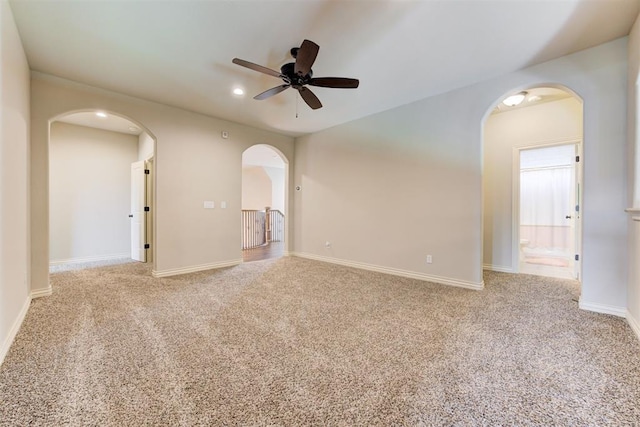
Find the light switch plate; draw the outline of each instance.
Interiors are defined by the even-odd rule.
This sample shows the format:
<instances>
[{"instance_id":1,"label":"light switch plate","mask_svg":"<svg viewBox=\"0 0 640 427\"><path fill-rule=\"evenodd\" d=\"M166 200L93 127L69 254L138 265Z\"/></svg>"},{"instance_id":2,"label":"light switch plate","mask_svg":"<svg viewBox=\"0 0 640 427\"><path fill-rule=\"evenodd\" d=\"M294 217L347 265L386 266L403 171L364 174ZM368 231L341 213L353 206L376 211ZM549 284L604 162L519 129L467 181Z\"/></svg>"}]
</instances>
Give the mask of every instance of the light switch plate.
<instances>
[{"instance_id":1,"label":"light switch plate","mask_svg":"<svg viewBox=\"0 0 640 427\"><path fill-rule=\"evenodd\" d=\"M226 201L221 201L221 207L222 209L226 209L227 206Z\"/></svg>"},{"instance_id":2,"label":"light switch plate","mask_svg":"<svg viewBox=\"0 0 640 427\"><path fill-rule=\"evenodd\" d=\"M204 201L204 208L207 209L214 209L215 207L215 202L213 201Z\"/></svg>"}]
</instances>

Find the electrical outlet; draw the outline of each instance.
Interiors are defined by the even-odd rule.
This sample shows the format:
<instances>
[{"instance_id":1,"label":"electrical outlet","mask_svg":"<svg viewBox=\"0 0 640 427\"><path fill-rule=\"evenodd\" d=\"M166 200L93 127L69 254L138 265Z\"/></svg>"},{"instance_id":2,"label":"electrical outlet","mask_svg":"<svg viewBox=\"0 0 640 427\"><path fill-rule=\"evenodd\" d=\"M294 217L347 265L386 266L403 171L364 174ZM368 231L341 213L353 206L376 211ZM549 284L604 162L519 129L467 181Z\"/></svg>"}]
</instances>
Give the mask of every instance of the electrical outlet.
<instances>
[{"instance_id":1,"label":"electrical outlet","mask_svg":"<svg viewBox=\"0 0 640 427\"><path fill-rule=\"evenodd\" d=\"M432 264L433 260L432 259L432 255L427 255L426 259L426 263L428 264Z\"/></svg>"},{"instance_id":2,"label":"electrical outlet","mask_svg":"<svg viewBox=\"0 0 640 427\"><path fill-rule=\"evenodd\" d=\"M331 248L331 242L327 241L325 243L325 248Z\"/></svg>"}]
</instances>

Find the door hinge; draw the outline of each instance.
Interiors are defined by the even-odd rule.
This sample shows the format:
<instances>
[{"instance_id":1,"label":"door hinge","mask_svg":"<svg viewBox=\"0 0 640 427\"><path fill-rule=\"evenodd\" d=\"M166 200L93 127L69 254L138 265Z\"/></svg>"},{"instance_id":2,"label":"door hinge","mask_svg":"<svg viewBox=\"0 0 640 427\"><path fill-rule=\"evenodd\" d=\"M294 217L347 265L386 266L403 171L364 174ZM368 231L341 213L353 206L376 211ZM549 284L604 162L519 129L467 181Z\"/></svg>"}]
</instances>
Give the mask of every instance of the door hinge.
<instances>
[{"instance_id":1,"label":"door hinge","mask_svg":"<svg viewBox=\"0 0 640 427\"><path fill-rule=\"evenodd\" d=\"M146 206L145 205L144 210L145 212L149 212L150 211L150 207Z\"/></svg>"},{"instance_id":2,"label":"door hinge","mask_svg":"<svg viewBox=\"0 0 640 427\"><path fill-rule=\"evenodd\" d=\"M575 161L577 162L580 162L580 156L576 156L575 160L576 159Z\"/></svg>"},{"instance_id":3,"label":"door hinge","mask_svg":"<svg viewBox=\"0 0 640 427\"><path fill-rule=\"evenodd\" d=\"M576 205L575 208L575 212L579 212L580 210L579 205Z\"/></svg>"},{"instance_id":4,"label":"door hinge","mask_svg":"<svg viewBox=\"0 0 640 427\"><path fill-rule=\"evenodd\" d=\"M145 244L144 247L144 249L149 249L150 248L150 244Z\"/></svg>"},{"instance_id":5,"label":"door hinge","mask_svg":"<svg viewBox=\"0 0 640 427\"><path fill-rule=\"evenodd\" d=\"M148 175L149 173L150 175L150 170L149 169L145 169L144 172L144 173Z\"/></svg>"},{"instance_id":6,"label":"door hinge","mask_svg":"<svg viewBox=\"0 0 640 427\"><path fill-rule=\"evenodd\" d=\"M575 256L575 261L579 261L579 256L577 253Z\"/></svg>"}]
</instances>

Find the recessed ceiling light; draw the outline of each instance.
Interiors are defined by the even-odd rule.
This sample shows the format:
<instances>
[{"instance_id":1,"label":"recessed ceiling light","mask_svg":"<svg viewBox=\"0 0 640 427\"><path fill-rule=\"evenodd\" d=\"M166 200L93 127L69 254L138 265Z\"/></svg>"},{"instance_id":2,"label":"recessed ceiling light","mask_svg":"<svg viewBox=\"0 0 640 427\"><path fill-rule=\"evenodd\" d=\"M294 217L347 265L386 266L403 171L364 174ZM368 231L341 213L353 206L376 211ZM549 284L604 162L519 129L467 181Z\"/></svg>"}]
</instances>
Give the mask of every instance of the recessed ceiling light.
<instances>
[{"instance_id":1,"label":"recessed ceiling light","mask_svg":"<svg viewBox=\"0 0 640 427\"><path fill-rule=\"evenodd\" d=\"M542 98L541 96L537 95L533 95L528 98L529 103L530 102L536 102L541 100Z\"/></svg>"},{"instance_id":2,"label":"recessed ceiling light","mask_svg":"<svg viewBox=\"0 0 640 427\"><path fill-rule=\"evenodd\" d=\"M237 95L244 95L244 90L240 88L234 88L233 91L234 94Z\"/></svg>"},{"instance_id":3,"label":"recessed ceiling light","mask_svg":"<svg viewBox=\"0 0 640 427\"><path fill-rule=\"evenodd\" d=\"M513 95L512 95L503 100L503 104L504 104L511 107L516 106L523 102L527 94L528 93L524 91L517 94Z\"/></svg>"},{"instance_id":4,"label":"recessed ceiling light","mask_svg":"<svg viewBox=\"0 0 640 427\"><path fill-rule=\"evenodd\" d=\"M107 116L107 114L103 112L96 112L95 115L101 118L106 118Z\"/></svg>"}]
</instances>

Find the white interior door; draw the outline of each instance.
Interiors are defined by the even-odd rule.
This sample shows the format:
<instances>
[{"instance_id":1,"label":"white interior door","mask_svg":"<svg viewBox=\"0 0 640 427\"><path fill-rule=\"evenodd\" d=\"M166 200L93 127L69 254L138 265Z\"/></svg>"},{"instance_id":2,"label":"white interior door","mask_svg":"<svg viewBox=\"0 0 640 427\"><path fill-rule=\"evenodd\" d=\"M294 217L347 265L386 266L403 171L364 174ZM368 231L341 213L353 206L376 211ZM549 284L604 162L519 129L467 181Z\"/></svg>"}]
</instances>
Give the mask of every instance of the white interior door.
<instances>
[{"instance_id":1,"label":"white interior door","mask_svg":"<svg viewBox=\"0 0 640 427\"><path fill-rule=\"evenodd\" d=\"M131 258L138 261L146 262L145 239L145 200L146 192L145 161L139 161L131 164L131 211L130 215L131 221Z\"/></svg>"},{"instance_id":2,"label":"white interior door","mask_svg":"<svg viewBox=\"0 0 640 427\"><path fill-rule=\"evenodd\" d=\"M524 149L520 151L519 236L520 251L519 272L566 278L577 278L576 254L579 217L576 207L579 199L578 188L578 169L576 165L576 143Z\"/></svg>"}]
</instances>

